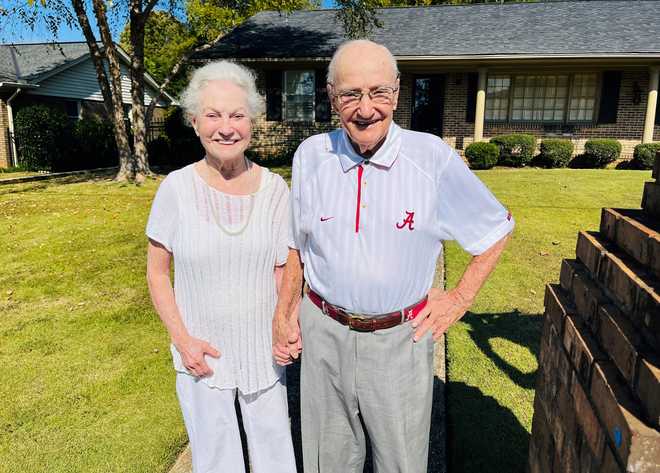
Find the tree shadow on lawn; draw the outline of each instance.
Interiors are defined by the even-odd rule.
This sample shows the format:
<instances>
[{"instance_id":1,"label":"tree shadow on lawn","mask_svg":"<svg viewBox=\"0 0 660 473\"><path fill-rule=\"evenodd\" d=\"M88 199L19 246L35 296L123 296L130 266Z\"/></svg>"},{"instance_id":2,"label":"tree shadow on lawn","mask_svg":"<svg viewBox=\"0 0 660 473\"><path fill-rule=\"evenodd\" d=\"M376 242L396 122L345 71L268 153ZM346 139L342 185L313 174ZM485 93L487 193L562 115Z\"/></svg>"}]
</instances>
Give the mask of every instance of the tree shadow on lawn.
<instances>
[{"instance_id":1,"label":"tree shadow on lawn","mask_svg":"<svg viewBox=\"0 0 660 473\"><path fill-rule=\"evenodd\" d=\"M24 183L8 184L0 185L0 195L26 193L46 190L52 187L85 182L98 182L103 181L112 182L115 173L102 172L104 173L84 174L34 181L29 181Z\"/></svg>"},{"instance_id":2,"label":"tree shadow on lawn","mask_svg":"<svg viewBox=\"0 0 660 473\"><path fill-rule=\"evenodd\" d=\"M523 389L533 389L536 381L536 372L525 373L511 364L494 351L490 340L497 338L506 339L522 347L528 348L538 360L538 355L542 323L542 314L524 314L517 310L511 312L475 314L470 311L460 320L469 326L469 335L480 350L496 364L497 368L507 375L511 380Z\"/></svg>"},{"instance_id":3,"label":"tree shadow on lawn","mask_svg":"<svg viewBox=\"0 0 660 473\"><path fill-rule=\"evenodd\" d=\"M445 473L446 454L445 413L445 396L444 381L434 376L433 389L433 399L429 448L428 473ZM287 367L287 382L289 411L297 468L299 472L303 471L300 422L300 363L296 363ZM365 429L365 434L367 438L367 450L364 473L369 473L373 471L371 446Z\"/></svg>"},{"instance_id":4,"label":"tree shadow on lawn","mask_svg":"<svg viewBox=\"0 0 660 473\"><path fill-rule=\"evenodd\" d=\"M493 397L484 395L479 389L460 382L448 381L447 398L453 399L447 413L447 431L448 471L452 473L456 472L485 473L508 473L525 472L528 453L529 434L512 412L503 406ZM436 472L430 468L428 472Z\"/></svg>"},{"instance_id":5,"label":"tree shadow on lawn","mask_svg":"<svg viewBox=\"0 0 660 473\"><path fill-rule=\"evenodd\" d=\"M526 429L509 409L503 406L493 397L485 395L477 388L461 382L454 382L450 379L447 386L448 410L448 433L449 471L489 473L512 472L525 472L527 463L529 434ZM542 325L542 316L538 314L524 314L515 309L513 312L479 314L469 313L461 320L469 326L469 335L479 349L496 365L498 369L523 389L534 389L536 380L536 372L525 373L495 352L490 341L496 338L505 339L530 350L537 359Z\"/></svg>"}]
</instances>

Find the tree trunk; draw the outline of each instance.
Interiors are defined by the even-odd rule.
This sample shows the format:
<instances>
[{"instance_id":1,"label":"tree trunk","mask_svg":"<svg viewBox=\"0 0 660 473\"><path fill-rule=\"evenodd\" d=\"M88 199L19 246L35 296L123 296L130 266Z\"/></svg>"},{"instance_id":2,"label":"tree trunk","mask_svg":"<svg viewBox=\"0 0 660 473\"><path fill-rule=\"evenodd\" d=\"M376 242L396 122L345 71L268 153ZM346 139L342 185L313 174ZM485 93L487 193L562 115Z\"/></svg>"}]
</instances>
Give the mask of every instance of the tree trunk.
<instances>
[{"instance_id":1,"label":"tree trunk","mask_svg":"<svg viewBox=\"0 0 660 473\"><path fill-rule=\"evenodd\" d=\"M72 4L82 31L85 37L95 69L104 100L104 106L113 124L114 135L119 155L120 173L124 163L129 162L132 154L124 121L121 92L120 75L118 88L114 73L118 67L114 47L110 36L103 4L97 5L98 0L94 2L94 10L98 25L105 25L106 37L110 38L110 48L104 39L105 58L98 46L97 41L91 28L83 0L72 0ZM112 88L109 82L105 69L104 59L108 60L108 68L112 73ZM117 67L113 67L111 56L114 56ZM99 26L101 31L103 37L103 29ZM119 95L116 94L119 89Z\"/></svg>"},{"instance_id":2,"label":"tree trunk","mask_svg":"<svg viewBox=\"0 0 660 473\"><path fill-rule=\"evenodd\" d=\"M108 62L108 67L111 79L110 84L112 99L112 117L115 128L115 135L119 152L119 170L115 179L118 181L134 181L135 175L133 161L133 154L130 149L126 127L124 120L123 101L121 82L121 69L116 50L111 34L107 19L104 0L92 0L92 3Z\"/></svg>"},{"instance_id":3,"label":"tree trunk","mask_svg":"<svg viewBox=\"0 0 660 473\"><path fill-rule=\"evenodd\" d=\"M145 72L144 59L144 33L147 16L143 13L141 0L131 0L130 17L130 39L132 48L131 63L131 81L133 146L134 151L133 162L134 180L139 183L144 181L146 177L151 175L148 163L146 140L144 93L144 76Z\"/></svg>"}]
</instances>

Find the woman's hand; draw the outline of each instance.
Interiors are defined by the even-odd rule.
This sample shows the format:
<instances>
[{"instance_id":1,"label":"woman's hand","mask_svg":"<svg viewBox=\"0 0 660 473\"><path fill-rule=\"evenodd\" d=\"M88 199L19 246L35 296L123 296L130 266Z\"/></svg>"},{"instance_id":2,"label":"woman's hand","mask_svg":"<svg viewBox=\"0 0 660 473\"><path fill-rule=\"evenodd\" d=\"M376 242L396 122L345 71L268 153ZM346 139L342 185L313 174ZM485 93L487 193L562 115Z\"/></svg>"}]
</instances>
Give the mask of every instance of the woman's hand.
<instances>
[{"instance_id":1,"label":"woman's hand","mask_svg":"<svg viewBox=\"0 0 660 473\"><path fill-rule=\"evenodd\" d=\"M213 347L206 341L189 336L181 340L174 342L174 344L181 356L185 368L192 374L198 377L204 377L212 375L213 371L206 362L205 355L208 355L214 358L219 358L221 355L219 351Z\"/></svg>"},{"instance_id":2,"label":"woman's hand","mask_svg":"<svg viewBox=\"0 0 660 473\"><path fill-rule=\"evenodd\" d=\"M273 356L277 364L281 366L285 366L291 364L299 355L302 350L302 342L300 334L300 330L297 317L291 317L288 321L282 317L274 317L273 322Z\"/></svg>"}]
</instances>

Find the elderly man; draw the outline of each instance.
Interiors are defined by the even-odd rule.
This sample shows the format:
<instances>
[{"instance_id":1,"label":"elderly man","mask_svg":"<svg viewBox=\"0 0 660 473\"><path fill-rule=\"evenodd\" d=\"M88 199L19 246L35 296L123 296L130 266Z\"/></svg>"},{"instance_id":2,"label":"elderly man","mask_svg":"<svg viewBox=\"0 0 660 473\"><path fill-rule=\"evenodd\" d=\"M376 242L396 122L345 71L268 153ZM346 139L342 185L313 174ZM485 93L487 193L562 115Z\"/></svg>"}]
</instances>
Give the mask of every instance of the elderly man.
<instances>
[{"instance_id":1,"label":"elderly man","mask_svg":"<svg viewBox=\"0 0 660 473\"><path fill-rule=\"evenodd\" d=\"M339 114L342 129L309 138L299 146L293 161L290 249L283 284L273 322L273 353L278 363L286 364L298 356L304 342L301 372L301 419L305 473L361 473L365 461L365 429L371 441L376 472L421 473L427 470L433 374L433 342L464 315L496 263L514 226L511 215L467 168L456 152L436 136L401 129L393 121L393 112L397 107L399 84L396 62L386 47L364 40L345 42L334 54L328 72L328 91L335 112ZM442 241L453 239L474 256L457 286L446 292L431 288ZM300 325L288 315L300 297L303 272L309 288L301 304Z\"/></svg>"}]
</instances>

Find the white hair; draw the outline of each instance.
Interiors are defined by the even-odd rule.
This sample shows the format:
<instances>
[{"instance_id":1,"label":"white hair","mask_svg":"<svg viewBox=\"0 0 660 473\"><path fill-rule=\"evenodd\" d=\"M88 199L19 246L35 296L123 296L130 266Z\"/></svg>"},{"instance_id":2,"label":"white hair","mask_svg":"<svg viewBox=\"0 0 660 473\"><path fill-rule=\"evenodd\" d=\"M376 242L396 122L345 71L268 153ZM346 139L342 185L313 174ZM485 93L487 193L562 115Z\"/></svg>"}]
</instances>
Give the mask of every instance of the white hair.
<instances>
[{"instance_id":1,"label":"white hair","mask_svg":"<svg viewBox=\"0 0 660 473\"><path fill-rule=\"evenodd\" d=\"M388 58L390 62L391 68L395 77L399 77L399 72L396 60L388 48L378 43L369 40L361 39L350 40L343 43L337 48L332 57L328 67L327 78L327 83L334 84L336 77L336 72L337 62L339 57L345 48L355 45L373 45L384 49L387 53Z\"/></svg>"},{"instance_id":2,"label":"white hair","mask_svg":"<svg viewBox=\"0 0 660 473\"><path fill-rule=\"evenodd\" d=\"M247 97L247 109L249 116L253 119L262 112L264 107L263 100L257 90L255 74L248 67L224 60L211 62L193 72L188 86L183 91L180 96L180 103L186 117L187 122L190 123L191 118L200 112L200 93L209 81L223 80L228 81L245 90Z\"/></svg>"}]
</instances>

